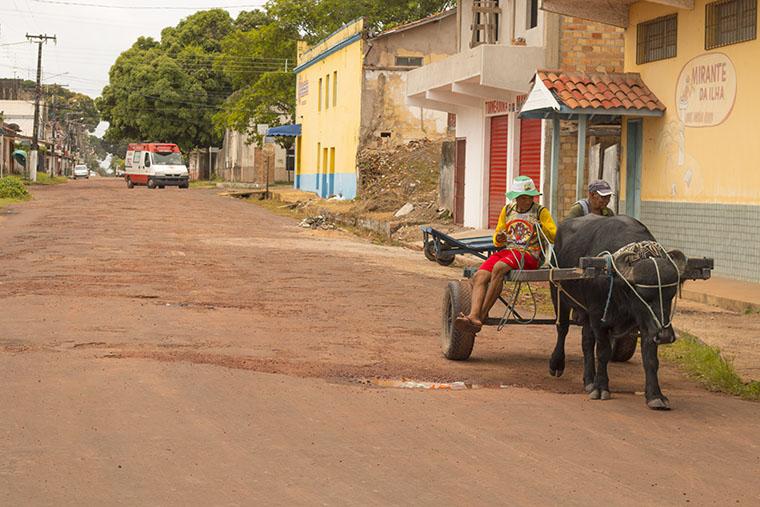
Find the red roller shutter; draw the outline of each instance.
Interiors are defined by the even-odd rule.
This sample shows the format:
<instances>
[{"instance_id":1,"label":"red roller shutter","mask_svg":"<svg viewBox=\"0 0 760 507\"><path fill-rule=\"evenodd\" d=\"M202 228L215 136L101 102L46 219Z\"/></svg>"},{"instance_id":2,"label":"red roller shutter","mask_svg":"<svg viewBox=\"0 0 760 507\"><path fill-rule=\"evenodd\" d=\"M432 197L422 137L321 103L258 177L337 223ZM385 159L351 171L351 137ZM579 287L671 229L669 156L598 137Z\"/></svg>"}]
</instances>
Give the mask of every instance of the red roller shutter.
<instances>
[{"instance_id":1,"label":"red roller shutter","mask_svg":"<svg viewBox=\"0 0 760 507\"><path fill-rule=\"evenodd\" d=\"M532 178L537 188L541 188L540 176L541 166L541 119L521 119L520 142L520 152L519 175Z\"/></svg>"},{"instance_id":2,"label":"red roller shutter","mask_svg":"<svg viewBox=\"0 0 760 507\"><path fill-rule=\"evenodd\" d=\"M506 199L505 195L507 188L507 150L508 128L508 115L491 117L490 150L489 177L489 195L488 228L496 227L501 210L505 206Z\"/></svg>"}]
</instances>

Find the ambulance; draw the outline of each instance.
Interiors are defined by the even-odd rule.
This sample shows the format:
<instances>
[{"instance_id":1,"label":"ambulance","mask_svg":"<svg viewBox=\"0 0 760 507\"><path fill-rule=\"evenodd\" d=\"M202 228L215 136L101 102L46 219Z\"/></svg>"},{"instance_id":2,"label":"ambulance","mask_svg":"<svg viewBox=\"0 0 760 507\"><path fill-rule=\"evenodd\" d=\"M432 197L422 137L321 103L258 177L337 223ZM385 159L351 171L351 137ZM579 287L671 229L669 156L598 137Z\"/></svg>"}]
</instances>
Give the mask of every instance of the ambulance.
<instances>
[{"instance_id":1,"label":"ambulance","mask_svg":"<svg viewBox=\"0 0 760 507\"><path fill-rule=\"evenodd\" d=\"M125 160L125 178L128 188L132 188L136 185L145 185L149 188L163 188L168 185L187 189L189 185L189 175L187 167L184 165L179 147L175 144L167 143L136 143L129 144Z\"/></svg>"}]
</instances>

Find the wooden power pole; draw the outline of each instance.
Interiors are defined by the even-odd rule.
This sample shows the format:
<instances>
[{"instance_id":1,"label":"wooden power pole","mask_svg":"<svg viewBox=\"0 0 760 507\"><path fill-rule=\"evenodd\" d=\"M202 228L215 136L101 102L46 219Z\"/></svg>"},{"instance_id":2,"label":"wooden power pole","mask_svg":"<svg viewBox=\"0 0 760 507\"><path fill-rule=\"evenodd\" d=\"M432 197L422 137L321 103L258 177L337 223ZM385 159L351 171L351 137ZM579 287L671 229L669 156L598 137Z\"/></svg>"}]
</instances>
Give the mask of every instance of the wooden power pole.
<instances>
[{"instance_id":1,"label":"wooden power pole","mask_svg":"<svg viewBox=\"0 0 760 507\"><path fill-rule=\"evenodd\" d=\"M41 94L41 76L42 54L42 44L50 40L57 41L56 36L40 35L31 35L27 33L25 38L38 44L38 53L36 79L35 106L34 111L34 118L30 159L27 161L29 165L28 169L30 181L36 181L36 175L38 163L39 135L39 113Z\"/></svg>"}]
</instances>

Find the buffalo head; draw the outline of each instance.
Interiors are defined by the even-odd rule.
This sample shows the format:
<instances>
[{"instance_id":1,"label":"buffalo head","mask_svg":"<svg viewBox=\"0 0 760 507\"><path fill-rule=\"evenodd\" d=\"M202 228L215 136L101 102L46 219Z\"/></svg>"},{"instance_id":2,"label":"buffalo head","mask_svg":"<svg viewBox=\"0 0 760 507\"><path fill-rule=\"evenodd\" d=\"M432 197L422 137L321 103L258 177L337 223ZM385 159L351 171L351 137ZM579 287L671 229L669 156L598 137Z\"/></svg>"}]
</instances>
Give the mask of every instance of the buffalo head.
<instances>
[{"instance_id":1,"label":"buffalo head","mask_svg":"<svg viewBox=\"0 0 760 507\"><path fill-rule=\"evenodd\" d=\"M673 343L676 339L671 320L674 302L688 260L680 250L671 250L664 256L642 256L631 253L624 253L615 259L616 265L620 273L633 288L635 292L631 297L636 319L643 339L650 339L659 344Z\"/></svg>"}]
</instances>

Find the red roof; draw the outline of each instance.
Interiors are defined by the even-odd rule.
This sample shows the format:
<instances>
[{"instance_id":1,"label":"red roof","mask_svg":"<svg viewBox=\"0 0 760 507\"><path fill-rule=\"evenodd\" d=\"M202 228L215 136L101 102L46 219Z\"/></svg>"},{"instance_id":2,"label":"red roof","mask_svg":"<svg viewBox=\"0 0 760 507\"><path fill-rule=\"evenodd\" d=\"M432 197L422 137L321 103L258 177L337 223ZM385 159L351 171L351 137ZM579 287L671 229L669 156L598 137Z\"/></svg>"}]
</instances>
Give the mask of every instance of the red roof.
<instances>
[{"instance_id":1,"label":"red roof","mask_svg":"<svg viewBox=\"0 0 760 507\"><path fill-rule=\"evenodd\" d=\"M570 109L621 109L636 110L663 111L667 108L651 91L642 81L640 74L636 73L592 73L539 70L537 74L547 88L552 91L558 100Z\"/></svg>"}]
</instances>

